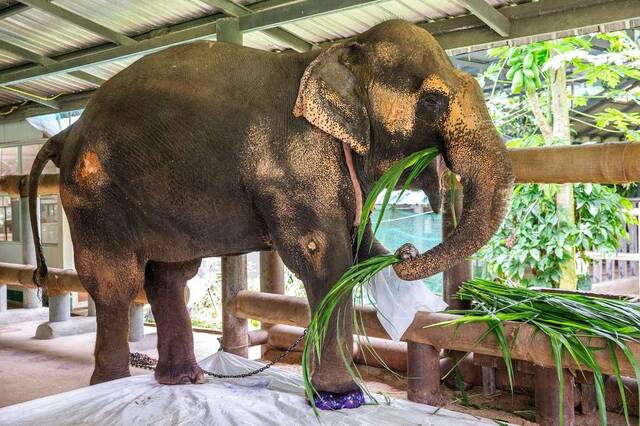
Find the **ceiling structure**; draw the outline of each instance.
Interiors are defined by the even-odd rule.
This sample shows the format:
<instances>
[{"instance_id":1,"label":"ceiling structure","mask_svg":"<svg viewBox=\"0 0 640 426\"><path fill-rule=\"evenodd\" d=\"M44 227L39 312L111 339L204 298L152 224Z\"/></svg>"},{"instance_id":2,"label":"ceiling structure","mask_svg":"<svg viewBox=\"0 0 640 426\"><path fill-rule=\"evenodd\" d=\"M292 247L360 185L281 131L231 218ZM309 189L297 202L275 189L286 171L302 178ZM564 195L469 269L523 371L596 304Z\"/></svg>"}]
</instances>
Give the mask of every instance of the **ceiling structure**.
<instances>
[{"instance_id":1,"label":"ceiling structure","mask_svg":"<svg viewBox=\"0 0 640 426\"><path fill-rule=\"evenodd\" d=\"M0 122L18 120L30 116L82 108L93 91L109 78L142 56L172 46L198 40L215 40L216 20L226 16L238 17L245 45L261 49L306 51L359 33L382 21L399 18L415 22L432 33L462 69L481 70L489 61L481 50L507 44L513 45L574 35L640 27L640 0L309 0L72 0L0 0Z\"/></svg>"}]
</instances>

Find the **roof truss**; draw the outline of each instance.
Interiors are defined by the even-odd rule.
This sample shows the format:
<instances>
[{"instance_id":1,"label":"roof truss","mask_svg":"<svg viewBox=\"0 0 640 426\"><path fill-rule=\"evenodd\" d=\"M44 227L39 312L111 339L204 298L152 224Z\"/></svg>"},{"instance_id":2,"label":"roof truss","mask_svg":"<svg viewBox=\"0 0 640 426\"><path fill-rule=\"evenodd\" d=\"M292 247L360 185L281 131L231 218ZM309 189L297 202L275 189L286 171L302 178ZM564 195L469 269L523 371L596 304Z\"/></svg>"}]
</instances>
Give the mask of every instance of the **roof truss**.
<instances>
[{"instance_id":1,"label":"roof truss","mask_svg":"<svg viewBox=\"0 0 640 426\"><path fill-rule=\"evenodd\" d=\"M534 36L552 38L562 32L596 31L599 25L640 18L640 2L633 0L544 0L495 10L486 0L456 0L474 14L418 24L436 36L440 44L451 53L459 53L499 44L516 43ZM116 46L110 44L89 48L47 59L22 57L41 65L18 66L0 72L0 87L62 73L79 73L82 68L141 54L146 54L171 46L211 37L216 31L215 22L225 14L215 14L129 38L134 42L129 41ZM277 27L285 24L377 3L385 0L269 0L245 6L239 5L230 0L203 0L225 11L226 15L233 15L238 17L241 31L271 31L270 37L293 37L283 41L297 50L306 50L305 41ZM31 4L51 3L45 0L23 0ZM62 110L66 110L66 96L59 101Z\"/></svg>"}]
</instances>

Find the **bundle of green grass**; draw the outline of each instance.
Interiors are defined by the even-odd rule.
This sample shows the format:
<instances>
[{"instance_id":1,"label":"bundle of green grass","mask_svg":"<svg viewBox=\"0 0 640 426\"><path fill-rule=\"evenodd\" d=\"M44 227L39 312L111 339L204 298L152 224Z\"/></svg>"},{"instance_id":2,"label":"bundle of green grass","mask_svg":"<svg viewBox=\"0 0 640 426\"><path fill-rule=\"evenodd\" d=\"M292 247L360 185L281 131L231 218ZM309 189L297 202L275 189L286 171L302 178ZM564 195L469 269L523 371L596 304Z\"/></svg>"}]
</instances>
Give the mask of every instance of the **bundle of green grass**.
<instances>
[{"instance_id":1,"label":"bundle of green grass","mask_svg":"<svg viewBox=\"0 0 640 426\"><path fill-rule=\"evenodd\" d=\"M488 325L488 332L494 335L501 349L511 386L513 382L513 369L511 364L510 347L503 328L503 321L514 321L530 324L549 338L560 385L559 398L561 420L563 407L563 359L568 356L581 369L585 368L593 372L597 400L601 423L607 425L603 375L594 355L596 351L608 351L611 360L621 397L625 419L630 424L626 395L620 372L617 348L621 351L635 371L636 379L640 378L640 365L629 347L630 342L637 342L640 337L640 304L628 301L573 293L553 293L512 286L481 279L475 279L463 284L458 292L458 298L472 302L472 309L448 312L461 315L458 319L435 325L446 326L481 322ZM595 347L590 344L590 338L601 338L605 345Z\"/></svg>"},{"instance_id":2,"label":"bundle of green grass","mask_svg":"<svg viewBox=\"0 0 640 426\"><path fill-rule=\"evenodd\" d=\"M594 297L577 294L562 294L548 293L477 279L463 284L458 294L458 298L471 301L473 309L462 311L449 311L461 315L457 319L433 326L447 326L478 322L487 323L488 329L483 338L493 333L500 347L512 386L513 376L509 343L503 328L503 321L517 321L530 324L549 337L560 384L559 400L562 420L563 370L563 357L569 356L578 367L593 371L601 423L606 426L606 410L604 396L604 380L594 354L595 350L607 350L610 355L622 400L625 417L629 425L629 417L626 396L620 372L616 349L619 348L640 378L640 365L627 344L640 340L640 305L626 301ZM345 320L339 308L344 301L355 297L361 304L368 300L366 285L380 271L402 261L397 256L389 254L374 257L353 265L339 280L322 300L313 313L307 332L302 358L303 378L307 397L317 415L313 397L317 394L311 382L312 357L320 364L323 344L332 316L335 312L339 322ZM377 221L373 228L374 236L379 227L393 190L399 186L402 176L407 175L397 200L438 154L436 149L430 148L415 153L397 162L378 180L365 200L356 240L357 250L361 245L370 214L380 194L386 191ZM370 395L350 353L341 352L341 356L347 369L365 393ZM367 339L362 319L355 312L353 317L354 333ZM603 349L589 346L588 339L593 337L601 338L607 345ZM367 344L370 354L385 366L383 359Z\"/></svg>"}]
</instances>

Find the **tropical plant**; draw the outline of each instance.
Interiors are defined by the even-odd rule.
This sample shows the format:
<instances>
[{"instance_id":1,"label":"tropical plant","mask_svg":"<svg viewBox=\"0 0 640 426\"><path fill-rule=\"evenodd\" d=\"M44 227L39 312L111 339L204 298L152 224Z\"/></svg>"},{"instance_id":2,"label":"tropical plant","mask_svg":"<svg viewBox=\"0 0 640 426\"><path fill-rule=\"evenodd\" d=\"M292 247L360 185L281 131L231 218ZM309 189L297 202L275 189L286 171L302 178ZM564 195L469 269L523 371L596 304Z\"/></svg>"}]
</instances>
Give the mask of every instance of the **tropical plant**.
<instances>
[{"instance_id":1,"label":"tropical plant","mask_svg":"<svg viewBox=\"0 0 640 426\"><path fill-rule=\"evenodd\" d=\"M488 104L497 128L509 141L509 147L571 144L571 121L596 128L603 132L623 133L629 141L638 140L639 115L610 108L595 114L577 110L594 98L639 103L638 91L621 88L621 83L640 79L637 43L621 32L585 37L574 37L511 48L507 47L490 50L490 54L500 60L479 79L493 81L494 86ZM530 285L575 288L577 280L586 281L586 270L576 268L576 258L585 259L585 251L615 252L621 239L627 237L625 223L633 222L628 201L618 194L624 192L621 188L599 185L530 185L516 186L510 212L498 233L477 256L485 260L487 277ZM593 38L608 42L608 47L600 53L592 53ZM506 82L511 84L510 93L495 90L497 85ZM570 93L566 81L574 84Z\"/></svg>"}]
</instances>

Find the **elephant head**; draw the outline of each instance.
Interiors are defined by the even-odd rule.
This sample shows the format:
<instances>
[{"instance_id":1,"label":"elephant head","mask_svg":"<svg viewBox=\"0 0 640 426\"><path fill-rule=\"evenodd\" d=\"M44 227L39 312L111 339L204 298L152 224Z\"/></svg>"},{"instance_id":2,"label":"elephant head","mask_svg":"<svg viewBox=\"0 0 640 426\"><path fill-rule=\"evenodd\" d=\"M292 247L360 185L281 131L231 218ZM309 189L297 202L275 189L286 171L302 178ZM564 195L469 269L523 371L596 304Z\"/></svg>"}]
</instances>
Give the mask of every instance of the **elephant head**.
<instances>
[{"instance_id":1,"label":"elephant head","mask_svg":"<svg viewBox=\"0 0 640 426\"><path fill-rule=\"evenodd\" d=\"M420 279L445 270L471 255L486 243L496 231L506 214L513 182L511 166L504 144L492 123L481 90L473 77L454 68L443 50L429 33L418 26L402 21L389 21L374 27L351 41L334 45L323 51L309 64L302 78L293 114L305 117L309 122L349 146L359 155L355 155L356 171L366 192L393 162L413 152L432 146L439 148L445 165L461 177L463 188L463 211L455 231L441 244L426 252L395 266L397 274L405 280ZM436 209L440 204L438 164L433 163L418 182Z\"/></svg>"}]
</instances>

